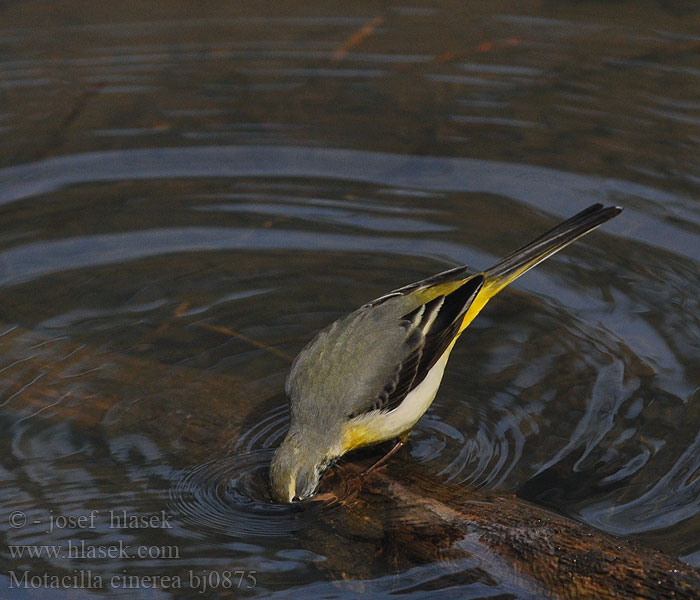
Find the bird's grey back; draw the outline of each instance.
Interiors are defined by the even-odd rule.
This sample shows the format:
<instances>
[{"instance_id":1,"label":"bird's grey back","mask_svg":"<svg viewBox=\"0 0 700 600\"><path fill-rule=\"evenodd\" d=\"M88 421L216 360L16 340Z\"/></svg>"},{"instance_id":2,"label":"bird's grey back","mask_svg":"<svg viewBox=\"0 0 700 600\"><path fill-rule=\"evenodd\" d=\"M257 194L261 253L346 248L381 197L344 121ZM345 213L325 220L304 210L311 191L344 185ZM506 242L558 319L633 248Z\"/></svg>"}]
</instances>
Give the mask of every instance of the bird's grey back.
<instances>
[{"instance_id":1,"label":"bird's grey back","mask_svg":"<svg viewBox=\"0 0 700 600\"><path fill-rule=\"evenodd\" d=\"M298 355L287 378L286 391L292 403L292 422L312 422L323 428L324 422L336 424L339 418L371 409L372 403L379 398L394 379L404 359L409 355L417 340L412 339L413 328L410 321L401 318L415 308L415 302L405 296L396 295L377 305L367 305L340 319L319 333Z\"/></svg>"}]
</instances>

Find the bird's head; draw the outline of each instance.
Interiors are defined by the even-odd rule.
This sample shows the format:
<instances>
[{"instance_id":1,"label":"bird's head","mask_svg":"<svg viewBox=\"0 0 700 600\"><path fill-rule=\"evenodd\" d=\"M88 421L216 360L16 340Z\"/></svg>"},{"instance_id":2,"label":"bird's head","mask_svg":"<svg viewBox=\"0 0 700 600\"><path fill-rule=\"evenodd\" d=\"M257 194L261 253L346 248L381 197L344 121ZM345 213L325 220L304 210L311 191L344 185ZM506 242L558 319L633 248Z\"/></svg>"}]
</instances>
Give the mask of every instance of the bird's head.
<instances>
[{"instance_id":1,"label":"bird's head","mask_svg":"<svg viewBox=\"0 0 700 600\"><path fill-rule=\"evenodd\" d=\"M320 479L332 461L332 456L323 440L313 437L302 435L298 432L290 430L285 439L274 455L270 467L270 477L271 489L274 500L286 503L303 500L312 497L318 487Z\"/></svg>"}]
</instances>

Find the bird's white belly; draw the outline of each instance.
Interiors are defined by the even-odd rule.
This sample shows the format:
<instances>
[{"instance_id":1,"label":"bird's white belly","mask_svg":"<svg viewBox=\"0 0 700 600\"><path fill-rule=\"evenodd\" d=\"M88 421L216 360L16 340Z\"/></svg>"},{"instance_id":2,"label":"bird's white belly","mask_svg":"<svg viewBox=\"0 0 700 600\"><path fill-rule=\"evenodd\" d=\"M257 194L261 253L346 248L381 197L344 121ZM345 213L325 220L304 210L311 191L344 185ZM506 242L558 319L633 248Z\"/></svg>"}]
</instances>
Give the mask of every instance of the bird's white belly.
<instances>
[{"instance_id":1,"label":"bird's white belly","mask_svg":"<svg viewBox=\"0 0 700 600\"><path fill-rule=\"evenodd\" d=\"M450 353L454 344L454 341L430 370L425 377L414 389L410 391L398 407L388 412L382 412L376 411L362 416L356 421L366 420L364 424L371 432L372 436L378 441L388 440L397 437L411 429L426 411L434 399L439 388Z\"/></svg>"}]
</instances>

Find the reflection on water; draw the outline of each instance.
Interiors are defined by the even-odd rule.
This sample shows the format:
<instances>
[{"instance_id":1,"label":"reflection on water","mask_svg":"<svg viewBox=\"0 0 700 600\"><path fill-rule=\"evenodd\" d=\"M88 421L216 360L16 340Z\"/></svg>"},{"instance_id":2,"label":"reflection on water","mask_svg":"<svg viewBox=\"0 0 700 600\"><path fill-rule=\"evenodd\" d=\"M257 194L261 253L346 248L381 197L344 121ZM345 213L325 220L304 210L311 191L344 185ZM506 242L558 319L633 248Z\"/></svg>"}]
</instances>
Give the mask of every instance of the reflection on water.
<instances>
[{"instance_id":1,"label":"reflection on water","mask_svg":"<svg viewBox=\"0 0 700 600\"><path fill-rule=\"evenodd\" d=\"M271 16L222 4L142 15L125 6L80 6L68 1L47 11L26 3L1 5L0 110L0 524L2 573L20 569L58 574L86 568L103 577L219 573L230 568L257 573L254 590L216 589L218 596L348 595L447 594L469 598L523 595L507 578L488 578L472 558L401 567L359 565L372 524L346 523L339 502L283 507L268 502L265 469L289 422L281 385L290 359L323 325L384 292L459 263L482 268L593 201L624 205L622 216L542 265L494 300L457 345L437 400L413 433L404 455L459 486L510 492L617 535L658 547L700 568L700 383L698 305L700 212L698 208L700 117L695 10L659 3L621 24L617 5L529 7L520 3L474 6L466 14L461 5L322 8L290 4ZM61 547L81 541L104 549L118 544L163 550L147 557L15 556L9 545ZM330 582L325 543L344 526L357 533L332 552L346 558L345 583ZM202 590L191 584L158 592L105 585L100 591L128 597L196 596ZM110 512L167 517L167 527L110 527ZM50 527L59 515L91 516L93 527ZM47 597L75 597L70 590L44 589ZM8 526L17 510L27 517L25 526ZM28 597L15 586L8 597Z\"/></svg>"}]
</instances>

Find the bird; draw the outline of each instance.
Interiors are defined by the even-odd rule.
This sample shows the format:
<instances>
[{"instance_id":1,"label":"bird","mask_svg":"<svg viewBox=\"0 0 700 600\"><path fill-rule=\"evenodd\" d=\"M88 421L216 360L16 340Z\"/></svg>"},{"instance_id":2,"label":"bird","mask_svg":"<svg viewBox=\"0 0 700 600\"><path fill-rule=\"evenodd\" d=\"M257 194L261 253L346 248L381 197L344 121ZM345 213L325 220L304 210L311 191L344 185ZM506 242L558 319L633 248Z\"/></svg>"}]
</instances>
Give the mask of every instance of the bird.
<instances>
[{"instance_id":1,"label":"bird","mask_svg":"<svg viewBox=\"0 0 700 600\"><path fill-rule=\"evenodd\" d=\"M352 450L396 439L393 449L374 466L383 462L405 443L412 429L434 400L441 382L449 356L458 338L491 298L519 276L571 243L619 214L623 208L595 203L507 256L490 268L478 273L470 272L469 266L459 266L397 289L366 304L320 331L302 350L294 360L285 383L285 390L290 409L290 424L287 434L275 452L269 467L270 492L274 501L288 504L315 496L321 478L337 459Z\"/></svg>"}]
</instances>

